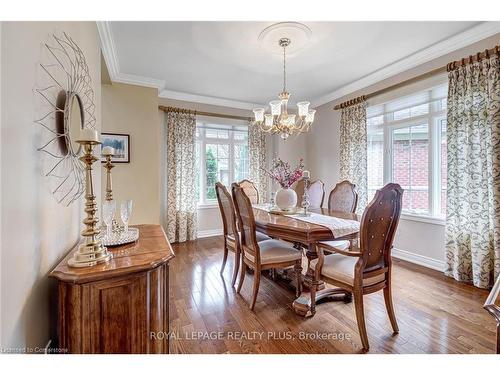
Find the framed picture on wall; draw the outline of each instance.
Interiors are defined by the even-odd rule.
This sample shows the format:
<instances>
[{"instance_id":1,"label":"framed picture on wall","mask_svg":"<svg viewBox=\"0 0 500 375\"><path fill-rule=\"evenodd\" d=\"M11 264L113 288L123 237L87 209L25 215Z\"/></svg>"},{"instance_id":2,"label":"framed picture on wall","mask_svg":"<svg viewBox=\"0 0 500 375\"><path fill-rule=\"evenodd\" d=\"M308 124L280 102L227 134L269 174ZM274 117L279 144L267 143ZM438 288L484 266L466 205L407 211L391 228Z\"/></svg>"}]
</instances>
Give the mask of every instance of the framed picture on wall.
<instances>
[{"instance_id":1,"label":"framed picture on wall","mask_svg":"<svg viewBox=\"0 0 500 375\"><path fill-rule=\"evenodd\" d=\"M102 141L101 149L108 146L112 147L115 151L115 153L111 160L114 163L130 163L130 135L126 134L106 133L101 133L101 143ZM105 158L101 156L101 162L105 162Z\"/></svg>"}]
</instances>

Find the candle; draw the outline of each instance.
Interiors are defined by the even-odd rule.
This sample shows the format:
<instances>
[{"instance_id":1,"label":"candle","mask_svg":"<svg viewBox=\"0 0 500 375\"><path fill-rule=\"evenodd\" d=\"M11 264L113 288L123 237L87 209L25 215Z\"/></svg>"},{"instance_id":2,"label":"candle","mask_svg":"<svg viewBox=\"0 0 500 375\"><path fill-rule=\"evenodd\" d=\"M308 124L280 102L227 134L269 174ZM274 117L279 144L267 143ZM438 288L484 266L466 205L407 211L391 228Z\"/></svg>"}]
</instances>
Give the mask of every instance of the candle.
<instances>
[{"instance_id":1,"label":"candle","mask_svg":"<svg viewBox=\"0 0 500 375\"><path fill-rule=\"evenodd\" d=\"M80 138L78 140L82 141L86 141L90 142L91 141L96 142L100 142L99 137L99 133L95 130L90 128L86 128L82 130L80 134Z\"/></svg>"},{"instance_id":2,"label":"candle","mask_svg":"<svg viewBox=\"0 0 500 375\"><path fill-rule=\"evenodd\" d=\"M310 178L310 172L308 170L304 170L303 173L302 177L304 178L308 178L306 179Z\"/></svg>"},{"instance_id":3,"label":"candle","mask_svg":"<svg viewBox=\"0 0 500 375\"><path fill-rule=\"evenodd\" d=\"M111 147L111 146L107 146L103 148L101 153L102 153L103 156L110 156L114 155L114 148Z\"/></svg>"}]
</instances>

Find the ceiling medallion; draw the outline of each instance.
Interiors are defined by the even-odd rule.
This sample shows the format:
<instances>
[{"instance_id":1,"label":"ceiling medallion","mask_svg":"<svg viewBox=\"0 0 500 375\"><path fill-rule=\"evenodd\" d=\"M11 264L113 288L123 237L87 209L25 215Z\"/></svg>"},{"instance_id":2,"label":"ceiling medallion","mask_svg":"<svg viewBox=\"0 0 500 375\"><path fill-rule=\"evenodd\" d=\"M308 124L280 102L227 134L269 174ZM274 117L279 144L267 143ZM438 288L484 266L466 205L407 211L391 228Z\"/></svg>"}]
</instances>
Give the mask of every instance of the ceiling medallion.
<instances>
[{"instance_id":1,"label":"ceiling medallion","mask_svg":"<svg viewBox=\"0 0 500 375\"><path fill-rule=\"evenodd\" d=\"M291 39L284 37L279 39L278 44L283 50L283 90L278 96L279 100L274 100L269 103L271 110L271 114L265 114L265 108L257 108L253 110L255 117L255 123L265 132L272 134L279 134L284 141L291 135L307 132L314 120L315 113L315 109L309 109L310 102L304 101L297 103L297 114L288 113L288 101L291 95L287 92L286 85L286 49L291 43Z\"/></svg>"}]
</instances>

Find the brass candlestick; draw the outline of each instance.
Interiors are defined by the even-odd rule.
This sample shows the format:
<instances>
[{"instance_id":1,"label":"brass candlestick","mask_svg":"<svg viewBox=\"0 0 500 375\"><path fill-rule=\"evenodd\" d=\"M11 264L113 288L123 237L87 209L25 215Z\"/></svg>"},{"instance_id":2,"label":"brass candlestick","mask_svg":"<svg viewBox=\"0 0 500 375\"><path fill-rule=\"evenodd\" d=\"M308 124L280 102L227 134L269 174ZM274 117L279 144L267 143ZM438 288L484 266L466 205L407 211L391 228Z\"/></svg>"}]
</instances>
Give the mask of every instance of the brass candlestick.
<instances>
[{"instance_id":1,"label":"brass candlestick","mask_svg":"<svg viewBox=\"0 0 500 375\"><path fill-rule=\"evenodd\" d=\"M105 200L108 201L114 200L113 199L112 184L111 169L115 167L114 166L111 162L112 154L103 154L104 157L105 155L106 161L104 164L104 168L106 169L106 191Z\"/></svg>"},{"instance_id":2,"label":"brass candlestick","mask_svg":"<svg viewBox=\"0 0 500 375\"><path fill-rule=\"evenodd\" d=\"M102 149L102 156L106 157L106 162L104 163L104 167L106 170L106 188L105 201L113 201L112 178L111 173L111 169L115 167L111 160L114 154L114 149L108 146ZM118 223L113 216L111 227L112 225L112 231L116 233L122 231Z\"/></svg>"},{"instance_id":3,"label":"brass candlestick","mask_svg":"<svg viewBox=\"0 0 500 375\"><path fill-rule=\"evenodd\" d=\"M73 256L68 262L68 265L72 267L87 267L96 265L100 263L107 262L112 258L112 254L108 252L107 248L102 245L101 241L98 237L100 230L97 225L99 221L96 214L98 210L96 200L93 189L92 174L92 164L99 159L93 155L93 148L101 142L96 140L78 140L77 142L82 146L84 154L80 159L85 165L86 176L85 211L87 216L82 222L87 226L81 233L85 240L80 244L78 249Z\"/></svg>"}]
</instances>

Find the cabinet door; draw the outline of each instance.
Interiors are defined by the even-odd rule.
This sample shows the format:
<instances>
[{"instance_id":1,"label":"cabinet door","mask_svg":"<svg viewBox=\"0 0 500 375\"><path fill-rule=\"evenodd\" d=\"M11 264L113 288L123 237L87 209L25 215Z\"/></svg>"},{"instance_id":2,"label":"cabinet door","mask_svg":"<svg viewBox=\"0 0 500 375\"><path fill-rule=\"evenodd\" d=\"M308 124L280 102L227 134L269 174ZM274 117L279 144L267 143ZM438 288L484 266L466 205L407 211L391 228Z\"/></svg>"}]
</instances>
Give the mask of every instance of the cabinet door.
<instances>
[{"instance_id":1,"label":"cabinet door","mask_svg":"<svg viewBox=\"0 0 500 375\"><path fill-rule=\"evenodd\" d=\"M149 306L148 299L148 272L83 285L83 326L87 328L85 333L87 337L83 338L83 352L90 353L148 353L148 347Z\"/></svg>"}]
</instances>

